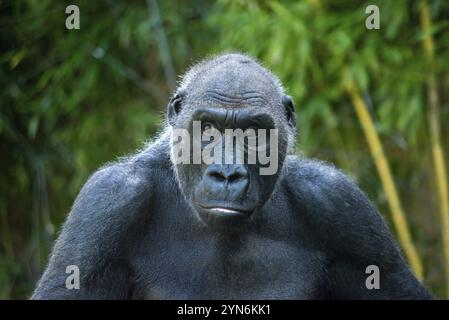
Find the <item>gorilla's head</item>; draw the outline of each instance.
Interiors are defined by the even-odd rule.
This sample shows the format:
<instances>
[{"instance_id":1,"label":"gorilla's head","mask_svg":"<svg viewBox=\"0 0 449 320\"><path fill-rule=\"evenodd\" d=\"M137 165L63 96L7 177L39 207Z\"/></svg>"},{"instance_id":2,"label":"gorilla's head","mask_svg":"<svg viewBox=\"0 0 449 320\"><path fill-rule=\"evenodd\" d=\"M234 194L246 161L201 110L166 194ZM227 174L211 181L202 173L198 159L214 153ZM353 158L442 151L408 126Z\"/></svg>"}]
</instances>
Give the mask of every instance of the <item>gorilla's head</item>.
<instances>
[{"instance_id":1,"label":"gorilla's head","mask_svg":"<svg viewBox=\"0 0 449 320\"><path fill-rule=\"evenodd\" d=\"M242 54L226 54L207 60L196 65L187 72L168 106L168 121L172 129L171 155L180 187L186 199L205 223L215 227L244 226L270 198L282 170L283 163L288 150L294 146L296 121L293 104L290 97L285 94L278 78L254 60ZM248 134L244 140L243 163L237 156L237 140L228 140L234 148L228 149L225 142L231 132L237 135L239 133ZM248 148L249 140L257 142L256 150ZM256 161L249 161L250 150L256 154ZM204 154L215 156L214 160L204 161ZM201 140L201 133L210 139ZM267 163L267 157L275 163Z\"/></svg>"}]
</instances>

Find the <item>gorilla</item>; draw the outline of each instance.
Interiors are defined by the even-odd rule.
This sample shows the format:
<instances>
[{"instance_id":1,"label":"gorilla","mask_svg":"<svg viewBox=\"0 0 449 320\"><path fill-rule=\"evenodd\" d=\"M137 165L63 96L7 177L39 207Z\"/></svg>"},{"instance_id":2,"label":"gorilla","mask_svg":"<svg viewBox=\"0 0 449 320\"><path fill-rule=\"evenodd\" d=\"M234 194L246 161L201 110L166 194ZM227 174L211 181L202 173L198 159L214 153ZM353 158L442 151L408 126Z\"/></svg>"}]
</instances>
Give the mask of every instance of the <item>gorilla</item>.
<instances>
[{"instance_id":1,"label":"gorilla","mask_svg":"<svg viewBox=\"0 0 449 320\"><path fill-rule=\"evenodd\" d=\"M168 105L167 122L160 134L141 151L104 167L92 175L80 192L56 242L47 267L32 295L32 299L426 299L432 297L411 272L383 218L361 190L344 174L329 164L295 155L296 116L292 100L285 92L278 78L254 59L242 54L232 53L212 57L192 67L183 77ZM276 155L277 169L271 174L261 174L260 168L267 168L259 159L254 163L238 162L233 150L230 163L177 161L175 130L179 129L192 135L194 121L201 123L200 131L220 133L228 129L276 131L277 146L268 145L265 150ZM70 287L66 282L74 265L78 271L78 286ZM219 152L224 144L214 138ZM200 141L200 151L207 147ZM378 270L377 274L371 274L368 270ZM373 275L377 277L372 286Z\"/></svg>"}]
</instances>

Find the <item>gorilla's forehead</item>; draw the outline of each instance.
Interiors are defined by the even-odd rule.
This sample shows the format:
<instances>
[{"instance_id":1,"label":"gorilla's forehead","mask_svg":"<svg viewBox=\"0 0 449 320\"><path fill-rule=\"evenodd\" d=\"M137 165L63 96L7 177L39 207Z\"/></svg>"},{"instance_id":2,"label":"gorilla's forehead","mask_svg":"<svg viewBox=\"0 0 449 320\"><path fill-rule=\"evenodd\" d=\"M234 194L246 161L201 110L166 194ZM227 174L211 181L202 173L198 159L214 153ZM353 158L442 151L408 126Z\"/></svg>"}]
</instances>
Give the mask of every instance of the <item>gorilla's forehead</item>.
<instances>
[{"instance_id":1,"label":"gorilla's forehead","mask_svg":"<svg viewBox=\"0 0 449 320\"><path fill-rule=\"evenodd\" d=\"M204 101L231 106L248 105L270 105L277 104L281 101L282 93L268 72L255 62L243 63L240 61L230 60L223 63L210 67L206 67L202 70L198 71L191 79L187 89L188 94L192 99L190 100Z\"/></svg>"},{"instance_id":2,"label":"gorilla's forehead","mask_svg":"<svg viewBox=\"0 0 449 320\"><path fill-rule=\"evenodd\" d=\"M221 88L214 88L204 91L201 95L203 101L232 106L239 106L243 105L258 106L270 104L269 100L264 94L264 92L253 90L245 90L245 88L240 88L240 90L231 91L229 90L224 90Z\"/></svg>"}]
</instances>

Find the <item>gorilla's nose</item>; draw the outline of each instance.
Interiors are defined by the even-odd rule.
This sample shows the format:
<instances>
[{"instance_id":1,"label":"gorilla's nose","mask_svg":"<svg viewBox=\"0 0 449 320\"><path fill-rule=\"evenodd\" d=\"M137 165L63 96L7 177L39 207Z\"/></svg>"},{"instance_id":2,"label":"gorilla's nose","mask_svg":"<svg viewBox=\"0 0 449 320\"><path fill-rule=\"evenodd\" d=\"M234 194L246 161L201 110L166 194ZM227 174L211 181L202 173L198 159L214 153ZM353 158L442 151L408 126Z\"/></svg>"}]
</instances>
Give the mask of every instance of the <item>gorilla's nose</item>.
<instances>
[{"instance_id":1,"label":"gorilla's nose","mask_svg":"<svg viewBox=\"0 0 449 320\"><path fill-rule=\"evenodd\" d=\"M209 166L206 172L206 183L211 191L223 192L225 188L229 189L228 191L236 197L240 195L245 192L249 184L249 177L248 172L244 165L222 165L214 164Z\"/></svg>"}]
</instances>

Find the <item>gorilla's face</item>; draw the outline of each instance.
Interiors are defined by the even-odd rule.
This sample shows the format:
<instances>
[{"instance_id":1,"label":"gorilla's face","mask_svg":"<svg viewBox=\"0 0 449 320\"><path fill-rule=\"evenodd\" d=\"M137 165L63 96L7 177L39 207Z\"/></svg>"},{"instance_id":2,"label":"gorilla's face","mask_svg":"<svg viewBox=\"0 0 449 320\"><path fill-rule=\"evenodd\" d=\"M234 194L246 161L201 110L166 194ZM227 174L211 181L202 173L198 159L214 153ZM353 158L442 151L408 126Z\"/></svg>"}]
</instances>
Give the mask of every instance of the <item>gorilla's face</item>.
<instances>
[{"instance_id":1,"label":"gorilla's face","mask_svg":"<svg viewBox=\"0 0 449 320\"><path fill-rule=\"evenodd\" d=\"M280 153L285 154L285 143L280 146L284 149L279 152L279 142L274 120L269 114L257 112L244 107L232 109L213 107L197 109L182 128L190 138L182 141L173 136L172 158L185 152L189 152L190 156L178 161L176 168L183 193L204 221L218 226L241 223L247 221L255 211L265 203L273 191L277 179L279 175L279 163L284 160L277 157ZM267 165L262 165L259 152L268 157ZM249 161L251 152L255 161ZM180 145L187 142L187 146L183 145L181 150ZM264 136L258 139L262 131ZM265 140L262 145L258 142ZM238 133L242 134L239 140Z\"/></svg>"},{"instance_id":2,"label":"gorilla's face","mask_svg":"<svg viewBox=\"0 0 449 320\"><path fill-rule=\"evenodd\" d=\"M231 60L204 71L189 81L169 102L169 121L173 128L172 141L172 157L181 189L186 199L198 214L201 220L212 226L226 229L245 226L270 197L276 185L287 151L289 126L294 122L291 100L285 96L268 75L261 73L261 67L254 63L242 65L240 61Z\"/></svg>"}]
</instances>

